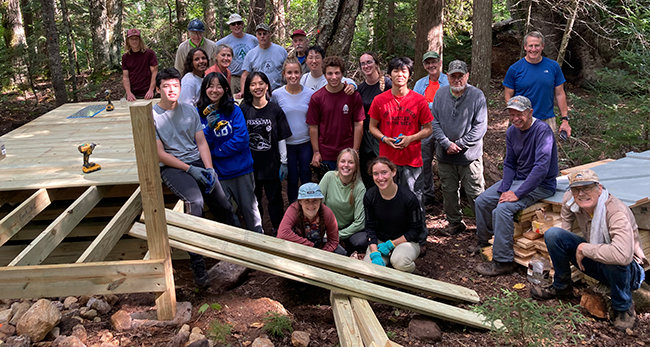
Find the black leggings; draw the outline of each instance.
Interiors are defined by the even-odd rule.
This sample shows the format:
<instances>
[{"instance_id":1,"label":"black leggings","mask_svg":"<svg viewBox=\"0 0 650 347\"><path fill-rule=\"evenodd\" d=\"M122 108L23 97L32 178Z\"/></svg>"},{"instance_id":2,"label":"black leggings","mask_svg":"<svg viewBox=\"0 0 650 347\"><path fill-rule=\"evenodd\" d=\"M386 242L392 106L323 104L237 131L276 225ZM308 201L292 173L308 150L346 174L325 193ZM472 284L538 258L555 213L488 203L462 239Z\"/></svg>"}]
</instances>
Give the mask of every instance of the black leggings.
<instances>
[{"instance_id":1,"label":"black leggings","mask_svg":"<svg viewBox=\"0 0 650 347\"><path fill-rule=\"evenodd\" d=\"M262 199L263 191L265 191L268 202L268 210L271 223L276 232L282 220L284 212L284 202L282 196L282 187L280 178L264 180L260 180L256 178L255 181L255 194L258 201L258 206L262 219L264 214Z\"/></svg>"}]
</instances>

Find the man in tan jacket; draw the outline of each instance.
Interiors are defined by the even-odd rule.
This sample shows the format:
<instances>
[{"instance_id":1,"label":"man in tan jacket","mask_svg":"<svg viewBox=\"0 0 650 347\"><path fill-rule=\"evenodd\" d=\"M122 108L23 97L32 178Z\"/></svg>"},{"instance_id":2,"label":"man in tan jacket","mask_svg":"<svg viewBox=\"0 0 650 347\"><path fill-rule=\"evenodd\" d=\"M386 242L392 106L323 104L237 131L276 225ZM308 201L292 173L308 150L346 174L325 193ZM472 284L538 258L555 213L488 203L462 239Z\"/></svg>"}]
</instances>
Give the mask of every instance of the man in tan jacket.
<instances>
[{"instance_id":1,"label":"man in tan jacket","mask_svg":"<svg viewBox=\"0 0 650 347\"><path fill-rule=\"evenodd\" d=\"M622 330L635 327L636 318L631 292L639 288L646 276L641 264L647 261L640 245L638 228L631 210L621 201L610 194L599 182L598 176L592 170L582 170L569 175L569 190L564 195L561 212L562 228L551 228L543 235L555 270L553 285L531 288L531 294L535 299L542 300L569 295L573 292L572 288L570 264L577 266L582 272L610 286L613 312L612 318L615 328ZM566 230L571 230L576 220L584 238Z\"/></svg>"}]
</instances>

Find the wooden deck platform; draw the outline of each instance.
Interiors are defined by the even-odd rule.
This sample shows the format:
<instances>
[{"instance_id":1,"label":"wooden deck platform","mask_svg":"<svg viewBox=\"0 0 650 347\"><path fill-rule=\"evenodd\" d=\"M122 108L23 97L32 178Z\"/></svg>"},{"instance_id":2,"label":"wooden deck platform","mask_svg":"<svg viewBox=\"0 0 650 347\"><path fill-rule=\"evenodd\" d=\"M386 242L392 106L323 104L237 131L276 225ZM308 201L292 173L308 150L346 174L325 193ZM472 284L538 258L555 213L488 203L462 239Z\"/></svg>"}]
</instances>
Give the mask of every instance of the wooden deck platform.
<instances>
[{"instance_id":1,"label":"wooden deck platform","mask_svg":"<svg viewBox=\"0 0 650 347\"><path fill-rule=\"evenodd\" d=\"M138 184L138 180L130 116L128 107L121 107L118 101L115 105L115 110L110 112L102 111L93 118L66 118L87 105L104 105L104 102L85 103L65 104L27 124L16 129L0 138L5 143L7 155L0 163L0 191L15 191L20 190L132 184ZM102 165L102 170L88 174L82 173L83 156L77 149L78 145L86 142L93 142L97 145L90 160Z\"/></svg>"}]
</instances>

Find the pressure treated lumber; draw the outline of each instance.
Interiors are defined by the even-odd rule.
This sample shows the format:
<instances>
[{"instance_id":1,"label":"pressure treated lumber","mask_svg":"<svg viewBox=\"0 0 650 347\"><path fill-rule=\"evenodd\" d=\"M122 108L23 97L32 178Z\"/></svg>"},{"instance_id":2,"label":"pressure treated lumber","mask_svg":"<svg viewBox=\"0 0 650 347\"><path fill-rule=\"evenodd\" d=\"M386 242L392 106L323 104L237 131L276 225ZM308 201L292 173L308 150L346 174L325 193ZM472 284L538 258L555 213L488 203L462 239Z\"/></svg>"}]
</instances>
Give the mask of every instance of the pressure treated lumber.
<instances>
[{"instance_id":1,"label":"pressure treated lumber","mask_svg":"<svg viewBox=\"0 0 650 347\"><path fill-rule=\"evenodd\" d=\"M146 220L147 240L151 259L162 259L164 264L165 284L166 291L157 295L156 301L158 320L172 320L176 313L176 300L173 274L165 214L165 210L156 140L151 102L139 102L130 106L130 112L139 182L140 182L142 204Z\"/></svg>"},{"instance_id":2,"label":"pressure treated lumber","mask_svg":"<svg viewBox=\"0 0 650 347\"><path fill-rule=\"evenodd\" d=\"M172 226L168 226L168 231L171 240L179 240L184 243L218 253L247 262L276 270L281 273L286 273L296 277L306 278L318 283L320 287L345 293L362 298L409 310L426 315L481 329L489 329L482 316L473 312L392 289L319 268L243 246L223 241L191 231ZM135 223L128 235L141 238L146 237L140 223ZM251 268L249 265L242 265Z\"/></svg>"},{"instance_id":3,"label":"pressure treated lumber","mask_svg":"<svg viewBox=\"0 0 650 347\"><path fill-rule=\"evenodd\" d=\"M477 303L481 300L476 292L468 288L404 272L359 261L353 261L349 258L340 256L332 253L254 232L234 227L197 217L167 210L166 215L168 224L195 231L227 241L253 248L270 253L352 276L357 276L390 285L454 301L467 301Z\"/></svg>"},{"instance_id":4,"label":"pressure treated lumber","mask_svg":"<svg viewBox=\"0 0 650 347\"><path fill-rule=\"evenodd\" d=\"M107 191L111 189L110 185L100 187L94 186L89 188L35 239L8 265L11 266L39 265L57 246L96 205Z\"/></svg>"},{"instance_id":5,"label":"pressure treated lumber","mask_svg":"<svg viewBox=\"0 0 650 347\"><path fill-rule=\"evenodd\" d=\"M385 346L389 340L384 330L367 300L362 299L355 297L349 297L355 319L359 328L362 340L366 346L370 345L373 341L380 346Z\"/></svg>"},{"instance_id":6,"label":"pressure treated lumber","mask_svg":"<svg viewBox=\"0 0 650 347\"><path fill-rule=\"evenodd\" d=\"M75 264L8 267L0 268L0 299L6 299L50 297L109 294L148 292L160 292L166 289L162 260L132 261Z\"/></svg>"},{"instance_id":7,"label":"pressure treated lumber","mask_svg":"<svg viewBox=\"0 0 650 347\"><path fill-rule=\"evenodd\" d=\"M136 190L114 217L79 258L75 263L94 262L103 261L120 239L130 228L136 218L142 210L142 204L140 187Z\"/></svg>"},{"instance_id":8,"label":"pressure treated lumber","mask_svg":"<svg viewBox=\"0 0 650 347\"><path fill-rule=\"evenodd\" d=\"M364 347L363 342L360 334L361 334L352 310L349 296L344 294L331 291L330 294L330 301L339 340L340 347Z\"/></svg>"},{"instance_id":9,"label":"pressure treated lumber","mask_svg":"<svg viewBox=\"0 0 650 347\"><path fill-rule=\"evenodd\" d=\"M42 211L54 201L54 192L44 189L40 189L17 207L0 221L0 247L4 244L34 218L38 214Z\"/></svg>"}]
</instances>

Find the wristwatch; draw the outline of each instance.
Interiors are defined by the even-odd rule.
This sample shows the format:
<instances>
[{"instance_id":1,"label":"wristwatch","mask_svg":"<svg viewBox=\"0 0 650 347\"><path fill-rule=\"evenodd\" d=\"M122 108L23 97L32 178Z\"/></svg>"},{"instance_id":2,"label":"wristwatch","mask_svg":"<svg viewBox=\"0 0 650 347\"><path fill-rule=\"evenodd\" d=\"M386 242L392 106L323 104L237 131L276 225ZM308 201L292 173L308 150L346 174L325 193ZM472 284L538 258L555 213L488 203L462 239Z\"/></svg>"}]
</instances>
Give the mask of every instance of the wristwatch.
<instances>
[{"instance_id":1,"label":"wristwatch","mask_svg":"<svg viewBox=\"0 0 650 347\"><path fill-rule=\"evenodd\" d=\"M568 116L565 116L561 117L561 120L564 121L564 120L569 121L569 117Z\"/></svg>"}]
</instances>

